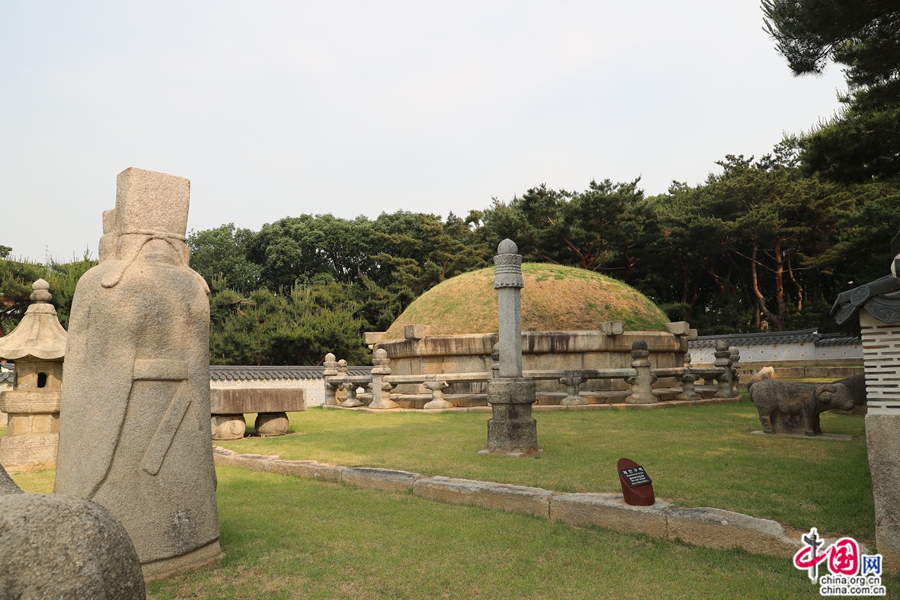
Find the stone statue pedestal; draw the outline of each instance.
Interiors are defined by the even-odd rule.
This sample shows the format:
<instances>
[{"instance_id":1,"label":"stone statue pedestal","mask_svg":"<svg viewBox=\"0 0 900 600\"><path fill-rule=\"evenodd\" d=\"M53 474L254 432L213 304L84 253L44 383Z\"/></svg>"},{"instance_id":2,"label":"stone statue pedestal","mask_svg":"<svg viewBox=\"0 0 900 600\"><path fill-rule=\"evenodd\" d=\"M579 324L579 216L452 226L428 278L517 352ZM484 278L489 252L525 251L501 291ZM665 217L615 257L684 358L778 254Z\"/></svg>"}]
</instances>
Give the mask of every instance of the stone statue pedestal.
<instances>
[{"instance_id":1,"label":"stone statue pedestal","mask_svg":"<svg viewBox=\"0 0 900 600\"><path fill-rule=\"evenodd\" d=\"M535 384L532 379L520 378L498 378L488 382L488 401L491 405L493 416L488 422L488 432L487 449L480 452L488 454L499 454L514 457L534 456L538 454L536 421L532 416L532 406L535 401Z\"/></svg>"}]
</instances>

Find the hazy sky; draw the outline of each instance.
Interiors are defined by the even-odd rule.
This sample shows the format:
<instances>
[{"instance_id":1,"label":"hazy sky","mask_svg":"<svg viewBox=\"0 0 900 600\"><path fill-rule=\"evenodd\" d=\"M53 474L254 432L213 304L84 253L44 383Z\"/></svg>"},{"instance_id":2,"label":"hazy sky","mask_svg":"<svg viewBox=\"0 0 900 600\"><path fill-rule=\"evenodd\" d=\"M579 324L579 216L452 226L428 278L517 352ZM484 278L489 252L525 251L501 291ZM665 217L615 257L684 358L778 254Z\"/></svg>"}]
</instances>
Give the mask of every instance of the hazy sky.
<instances>
[{"instance_id":1,"label":"hazy sky","mask_svg":"<svg viewBox=\"0 0 900 600\"><path fill-rule=\"evenodd\" d=\"M346 218L401 210L464 215L543 183L554 188L584 190L592 178L626 182L640 176L647 195L663 193L672 180L700 184L726 154L763 155L787 133L803 131L837 110L836 91L845 88L840 70L832 65L822 78L794 78L764 31L759 0L545 1L285 1L69 2L0 0L0 199L3 209L1 244L13 247L13 255L43 261L48 255L65 262L89 249L96 258L103 209L114 207L116 174L131 165L190 178L192 195L189 229L202 230L230 222L254 230L288 215L329 213Z\"/></svg>"}]
</instances>

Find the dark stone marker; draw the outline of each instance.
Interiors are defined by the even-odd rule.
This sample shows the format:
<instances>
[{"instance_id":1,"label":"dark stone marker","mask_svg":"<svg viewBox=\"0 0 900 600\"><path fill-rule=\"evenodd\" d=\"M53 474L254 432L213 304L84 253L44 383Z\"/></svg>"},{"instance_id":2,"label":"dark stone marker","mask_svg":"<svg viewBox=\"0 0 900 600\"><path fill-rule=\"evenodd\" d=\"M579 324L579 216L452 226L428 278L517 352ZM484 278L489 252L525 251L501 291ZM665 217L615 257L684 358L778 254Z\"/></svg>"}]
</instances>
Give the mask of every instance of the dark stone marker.
<instances>
[{"instance_id":1,"label":"dark stone marker","mask_svg":"<svg viewBox=\"0 0 900 600\"><path fill-rule=\"evenodd\" d=\"M654 505L655 499L652 482L642 466L627 458L618 459L617 468L625 502L630 505L643 506Z\"/></svg>"}]
</instances>

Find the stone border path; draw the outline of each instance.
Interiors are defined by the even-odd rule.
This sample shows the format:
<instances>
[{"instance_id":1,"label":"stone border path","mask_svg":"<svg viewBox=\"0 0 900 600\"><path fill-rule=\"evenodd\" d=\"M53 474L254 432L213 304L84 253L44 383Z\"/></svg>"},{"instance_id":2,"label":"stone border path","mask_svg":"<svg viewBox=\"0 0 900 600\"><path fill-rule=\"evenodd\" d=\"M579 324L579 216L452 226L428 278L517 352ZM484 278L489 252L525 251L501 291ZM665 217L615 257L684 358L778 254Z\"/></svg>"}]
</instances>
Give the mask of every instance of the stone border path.
<instances>
[{"instance_id":1,"label":"stone border path","mask_svg":"<svg viewBox=\"0 0 900 600\"><path fill-rule=\"evenodd\" d=\"M763 519L715 508L683 508L658 499L653 506L631 506L624 503L621 494L601 493L561 493L540 488L437 476L429 477L411 472L377 468L335 466L308 460L281 460L276 456L237 453L220 447L214 447L215 464L307 478L376 490L411 493L425 499L526 513L553 520L561 520L576 526L593 525L624 533L643 533L653 537L672 541L679 539L690 544L717 549L741 548L752 553L791 559L800 548L802 532L785 527L773 520ZM837 537L830 537L826 543L836 541ZM869 553L861 544L861 552Z\"/></svg>"}]
</instances>

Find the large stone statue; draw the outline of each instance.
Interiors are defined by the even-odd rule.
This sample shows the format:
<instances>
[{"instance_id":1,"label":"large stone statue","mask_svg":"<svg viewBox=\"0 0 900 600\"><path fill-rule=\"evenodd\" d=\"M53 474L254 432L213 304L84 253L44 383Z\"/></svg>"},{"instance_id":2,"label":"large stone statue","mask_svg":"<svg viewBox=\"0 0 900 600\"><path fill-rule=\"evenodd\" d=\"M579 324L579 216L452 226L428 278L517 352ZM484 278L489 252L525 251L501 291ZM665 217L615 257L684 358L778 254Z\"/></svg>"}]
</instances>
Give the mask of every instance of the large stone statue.
<instances>
[{"instance_id":1,"label":"large stone statue","mask_svg":"<svg viewBox=\"0 0 900 600\"><path fill-rule=\"evenodd\" d=\"M757 408L764 434L804 434L808 436L821 435L820 413L829 410L852 410L855 404L853 383L856 378L849 379L827 384L765 380L754 383L750 389L750 398Z\"/></svg>"},{"instance_id":2,"label":"large stone statue","mask_svg":"<svg viewBox=\"0 0 900 600\"><path fill-rule=\"evenodd\" d=\"M215 488L216 483L211 444L208 351L209 306L205 281L188 267L188 249L184 243L189 203L189 181L183 178L131 168L118 174L116 210L105 212L100 264L86 273L78 283L72 305L61 404L58 465L55 492L90 499L110 509L131 536L147 580L210 562L221 556Z\"/></svg>"}]
</instances>

